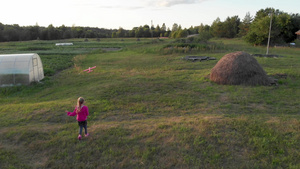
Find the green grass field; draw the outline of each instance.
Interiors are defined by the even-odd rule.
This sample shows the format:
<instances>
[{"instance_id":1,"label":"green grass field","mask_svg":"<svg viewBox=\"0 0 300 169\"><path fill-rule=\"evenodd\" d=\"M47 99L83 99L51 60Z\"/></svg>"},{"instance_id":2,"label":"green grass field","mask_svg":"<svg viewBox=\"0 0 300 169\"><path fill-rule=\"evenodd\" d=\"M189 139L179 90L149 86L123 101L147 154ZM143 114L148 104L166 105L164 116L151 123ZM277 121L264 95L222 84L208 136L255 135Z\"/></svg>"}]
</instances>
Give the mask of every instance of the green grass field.
<instances>
[{"instance_id":1,"label":"green grass field","mask_svg":"<svg viewBox=\"0 0 300 169\"><path fill-rule=\"evenodd\" d=\"M0 53L39 53L47 73L44 83L36 83L29 86L20 86L0 89L0 168L139 168L279 168L300 168L300 48L271 48L269 53L285 56L276 58L256 58L268 75L286 74L287 78L278 78L279 86L243 86L217 85L209 80L210 71L221 57L228 53L236 51L265 54L265 47L253 47L238 39L213 39L210 47L187 51L183 48L166 51L163 47L171 44L172 40L163 40L152 43L152 39L121 39L103 39L99 42L92 39L87 42L72 39L74 46L56 47L55 43L61 41L37 41L0 43ZM73 111L78 96L84 97L89 108L88 129L90 136L78 142L78 125L75 118L66 115L65 110ZM199 62L190 62L180 59L188 55L209 56L218 58L216 60ZM82 70L92 66L98 66L92 73L86 73ZM105 51L104 48L123 48L119 51Z\"/></svg>"}]
</instances>

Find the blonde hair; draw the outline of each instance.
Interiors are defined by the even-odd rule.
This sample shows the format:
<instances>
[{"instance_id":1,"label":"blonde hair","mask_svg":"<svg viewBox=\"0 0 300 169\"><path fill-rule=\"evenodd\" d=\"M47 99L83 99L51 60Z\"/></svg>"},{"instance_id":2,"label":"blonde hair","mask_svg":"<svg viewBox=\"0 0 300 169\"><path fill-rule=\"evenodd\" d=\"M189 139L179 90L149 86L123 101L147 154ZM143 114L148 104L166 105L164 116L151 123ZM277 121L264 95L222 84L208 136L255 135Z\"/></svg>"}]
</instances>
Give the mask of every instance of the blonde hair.
<instances>
[{"instance_id":1,"label":"blonde hair","mask_svg":"<svg viewBox=\"0 0 300 169\"><path fill-rule=\"evenodd\" d=\"M82 105L84 102L84 98L80 97L79 97L77 101L77 108L76 113L78 114L81 110Z\"/></svg>"}]
</instances>

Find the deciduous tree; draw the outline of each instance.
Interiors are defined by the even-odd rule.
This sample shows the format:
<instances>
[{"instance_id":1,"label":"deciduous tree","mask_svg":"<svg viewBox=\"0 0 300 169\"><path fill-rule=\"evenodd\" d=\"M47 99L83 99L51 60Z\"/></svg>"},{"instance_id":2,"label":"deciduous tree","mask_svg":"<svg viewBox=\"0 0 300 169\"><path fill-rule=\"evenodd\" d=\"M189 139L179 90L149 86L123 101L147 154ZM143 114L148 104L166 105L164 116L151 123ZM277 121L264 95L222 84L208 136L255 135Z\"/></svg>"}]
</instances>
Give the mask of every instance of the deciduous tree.
<instances>
[{"instance_id":1,"label":"deciduous tree","mask_svg":"<svg viewBox=\"0 0 300 169\"><path fill-rule=\"evenodd\" d=\"M267 44L268 38L271 19L272 16L270 43L272 44L285 43L292 41L295 38L294 33L295 28L293 24L293 20L291 16L291 15L273 8L265 8L267 9L262 9L257 12L255 17L252 23L251 24L248 34L245 36L245 40L250 43L254 45L263 45Z\"/></svg>"}]
</instances>

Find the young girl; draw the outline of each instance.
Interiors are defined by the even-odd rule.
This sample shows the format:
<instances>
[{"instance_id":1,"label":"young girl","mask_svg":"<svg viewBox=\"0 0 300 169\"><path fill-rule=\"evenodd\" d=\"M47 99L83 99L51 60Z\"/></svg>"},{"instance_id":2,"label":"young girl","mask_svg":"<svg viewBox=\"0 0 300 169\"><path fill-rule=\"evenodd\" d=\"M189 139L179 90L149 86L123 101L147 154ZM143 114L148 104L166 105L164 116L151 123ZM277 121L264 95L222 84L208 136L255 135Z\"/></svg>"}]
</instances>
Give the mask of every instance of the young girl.
<instances>
[{"instance_id":1,"label":"young girl","mask_svg":"<svg viewBox=\"0 0 300 169\"><path fill-rule=\"evenodd\" d=\"M86 129L85 130L85 137L89 136L89 133L87 131L87 116L89 115L88 108L87 106L83 105L84 101L85 100L81 97L79 97L77 102L77 106L76 106L74 111L72 112L70 112L66 111L67 115L72 116L78 115L77 116L77 118L76 118L78 122L80 128L79 130L79 134L78 139L81 140L82 136L81 137L82 133L82 128Z\"/></svg>"}]
</instances>

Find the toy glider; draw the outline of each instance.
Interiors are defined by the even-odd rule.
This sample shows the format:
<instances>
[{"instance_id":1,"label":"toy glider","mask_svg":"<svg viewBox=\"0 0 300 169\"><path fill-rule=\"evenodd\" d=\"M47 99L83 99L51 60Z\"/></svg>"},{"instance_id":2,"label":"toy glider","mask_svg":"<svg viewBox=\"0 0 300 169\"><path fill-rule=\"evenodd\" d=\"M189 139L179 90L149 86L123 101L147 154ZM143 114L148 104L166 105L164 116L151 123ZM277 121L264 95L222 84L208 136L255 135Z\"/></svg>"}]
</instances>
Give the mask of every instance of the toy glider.
<instances>
[{"instance_id":1,"label":"toy glider","mask_svg":"<svg viewBox=\"0 0 300 169\"><path fill-rule=\"evenodd\" d=\"M83 71L89 71L86 73L89 73L94 70L91 70L97 67L95 65L94 67L90 67L87 69Z\"/></svg>"}]
</instances>

